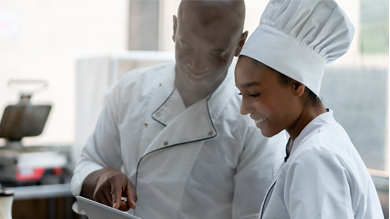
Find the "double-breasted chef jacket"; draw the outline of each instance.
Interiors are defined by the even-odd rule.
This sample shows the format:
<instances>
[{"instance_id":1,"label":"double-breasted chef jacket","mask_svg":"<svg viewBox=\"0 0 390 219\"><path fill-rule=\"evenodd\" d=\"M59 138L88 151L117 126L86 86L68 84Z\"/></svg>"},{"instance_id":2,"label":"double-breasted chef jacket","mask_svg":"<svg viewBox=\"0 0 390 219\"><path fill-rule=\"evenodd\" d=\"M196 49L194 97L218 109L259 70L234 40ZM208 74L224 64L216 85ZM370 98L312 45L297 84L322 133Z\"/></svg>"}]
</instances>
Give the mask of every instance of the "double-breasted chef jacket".
<instances>
[{"instance_id":1,"label":"double-breasted chef jacket","mask_svg":"<svg viewBox=\"0 0 390 219\"><path fill-rule=\"evenodd\" d=\"M296 138L293 143L291 152L287 161L283 164L271 186L262 205L260 215L260 219L376 219L384 218L376 190L366 167L342 126L334 120L333 111L329 111L318 116L308 124Z\"/></svg>"},{"instance_id":2,"label":"double-breasted chef jacket","mask_svg":"<svg viewBox=\"0 0 390 219\"><path fill-rule=\"evenodd\" d=\"M135 185L138 198L136 209L128 212L145 219L204 218L220 219L235 218L258 218L261 203L272 180L280 166L285 155L284 148L287 141L286 134L282 133L272 138L265 138L250 117L241 115L239 111L241 100L235 87L232 66L221 84L212 95L186 108L180 95L174 85L175 73L175 63L170 63L132 71L125 75L112 90L97 123L96 128L85 145L71 181L71 188L73 195L79 195L83 181L89 173L104 167L111 167L119 170L123 166L124 172Z\"/></svg>"}]
</instances>

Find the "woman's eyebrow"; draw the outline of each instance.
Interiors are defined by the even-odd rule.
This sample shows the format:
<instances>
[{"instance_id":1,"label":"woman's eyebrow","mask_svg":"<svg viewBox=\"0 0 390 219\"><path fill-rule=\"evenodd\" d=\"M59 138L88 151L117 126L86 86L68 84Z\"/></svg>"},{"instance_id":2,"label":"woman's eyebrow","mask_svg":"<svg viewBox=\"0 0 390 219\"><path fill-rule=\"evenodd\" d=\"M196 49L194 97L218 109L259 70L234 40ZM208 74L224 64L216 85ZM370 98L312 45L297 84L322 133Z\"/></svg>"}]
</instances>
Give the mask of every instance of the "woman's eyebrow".
<instances>
[{"instance_id":1,"label":"woman's eyebrow","mask_svg":"<svg viewBox=\"0 0 390 219\"><path fill-rule=\"evenodd\" d=\"M262 85L258 82L250 82L248 83L247 83L240 85L240 88L245 89L243 88L248 88L254 86L260 86Z\"/></svg>"}]
</instances>

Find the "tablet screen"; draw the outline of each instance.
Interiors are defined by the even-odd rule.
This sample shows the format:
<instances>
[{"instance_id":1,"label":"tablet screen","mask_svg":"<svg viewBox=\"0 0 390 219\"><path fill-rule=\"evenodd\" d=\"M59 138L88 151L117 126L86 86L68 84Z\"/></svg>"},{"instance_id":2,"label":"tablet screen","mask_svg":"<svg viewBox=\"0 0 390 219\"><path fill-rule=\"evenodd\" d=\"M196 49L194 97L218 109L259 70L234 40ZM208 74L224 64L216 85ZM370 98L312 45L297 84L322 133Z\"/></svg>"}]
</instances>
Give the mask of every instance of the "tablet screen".
<instances>
[{"instance_id":1,"label":"tablet screen","mask_svg":"<svg viewBox=\"0 0 390 219\"><path fill-rule=\"evenodd\" d=\"M83 197L81 196L76 196L77 200L80 205L83 209L87 215L89 219L103 219L107 218L114 219L142 219L122 211L113 208L100 203L94 201Z\"/></svg>"}]
</instances>

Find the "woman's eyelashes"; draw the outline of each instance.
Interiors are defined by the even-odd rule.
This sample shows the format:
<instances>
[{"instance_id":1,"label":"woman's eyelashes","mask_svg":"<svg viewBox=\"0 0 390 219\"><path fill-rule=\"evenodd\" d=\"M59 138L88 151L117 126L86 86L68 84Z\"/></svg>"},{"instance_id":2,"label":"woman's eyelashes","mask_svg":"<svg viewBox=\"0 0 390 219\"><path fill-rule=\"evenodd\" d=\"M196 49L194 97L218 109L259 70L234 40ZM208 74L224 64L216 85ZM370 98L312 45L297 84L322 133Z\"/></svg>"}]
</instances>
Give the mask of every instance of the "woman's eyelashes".
<instances>
[{"instance_id":1,"label":"woman's eyelashes","mask_svg":"<svg viewBox=\"0 0 390 219\"><path fill-rule=\"evenodd\" d=\"M254 98L259 96L261 94L259 93L251 92L247 95L250 97L253 97Z\"/></svg>"},{"instance_id":2,"label":"woman's eyelashes","mask_svg":"<svg viewBox=\"0 0 390 219\"><path fill-rule=\"evenodd\" d=\"M248 96L254 98L260 96L260 93L250 92L249 92ZM242 95L242 93L240 92L236 93L239 95Z\"/></svg>"}]
</instances>

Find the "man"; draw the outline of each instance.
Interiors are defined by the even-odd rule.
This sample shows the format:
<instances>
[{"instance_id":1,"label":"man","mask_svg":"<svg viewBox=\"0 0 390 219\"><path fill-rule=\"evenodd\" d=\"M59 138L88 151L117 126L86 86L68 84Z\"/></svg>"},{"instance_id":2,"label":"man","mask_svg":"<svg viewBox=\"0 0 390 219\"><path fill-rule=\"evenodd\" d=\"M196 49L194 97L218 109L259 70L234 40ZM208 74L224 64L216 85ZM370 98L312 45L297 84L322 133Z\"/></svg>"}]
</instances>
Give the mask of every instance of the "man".
<instances>
[{"instance_id":1,"label":"man","mask_svg":"<svg viewBox=\"0 0 390 219\"><path fill-rule=\"evenodd\" d=\"M135 70L124 76L111 93L108 101L101 114L95 130L88 140L82 154L71 183L73 194L86 197L121 210L135 209L128 212L144 218L257 218L261 202L284 154L283 148L287 140L283 134L270 139L264 138L255 126L255 122L239 114L240 99L234 84L233 72L228 70L234 56L239 55L248 33L243 31L245 6L243 1L231 0L220 1L190 0L183 0L179 6L178 17L174 16L174 29L173 39L175 43L176 63ZM122 201L120 197L127 197L127 203ZM123 167L123 173L119 171Z\"/></svg>"}]
</instances>

